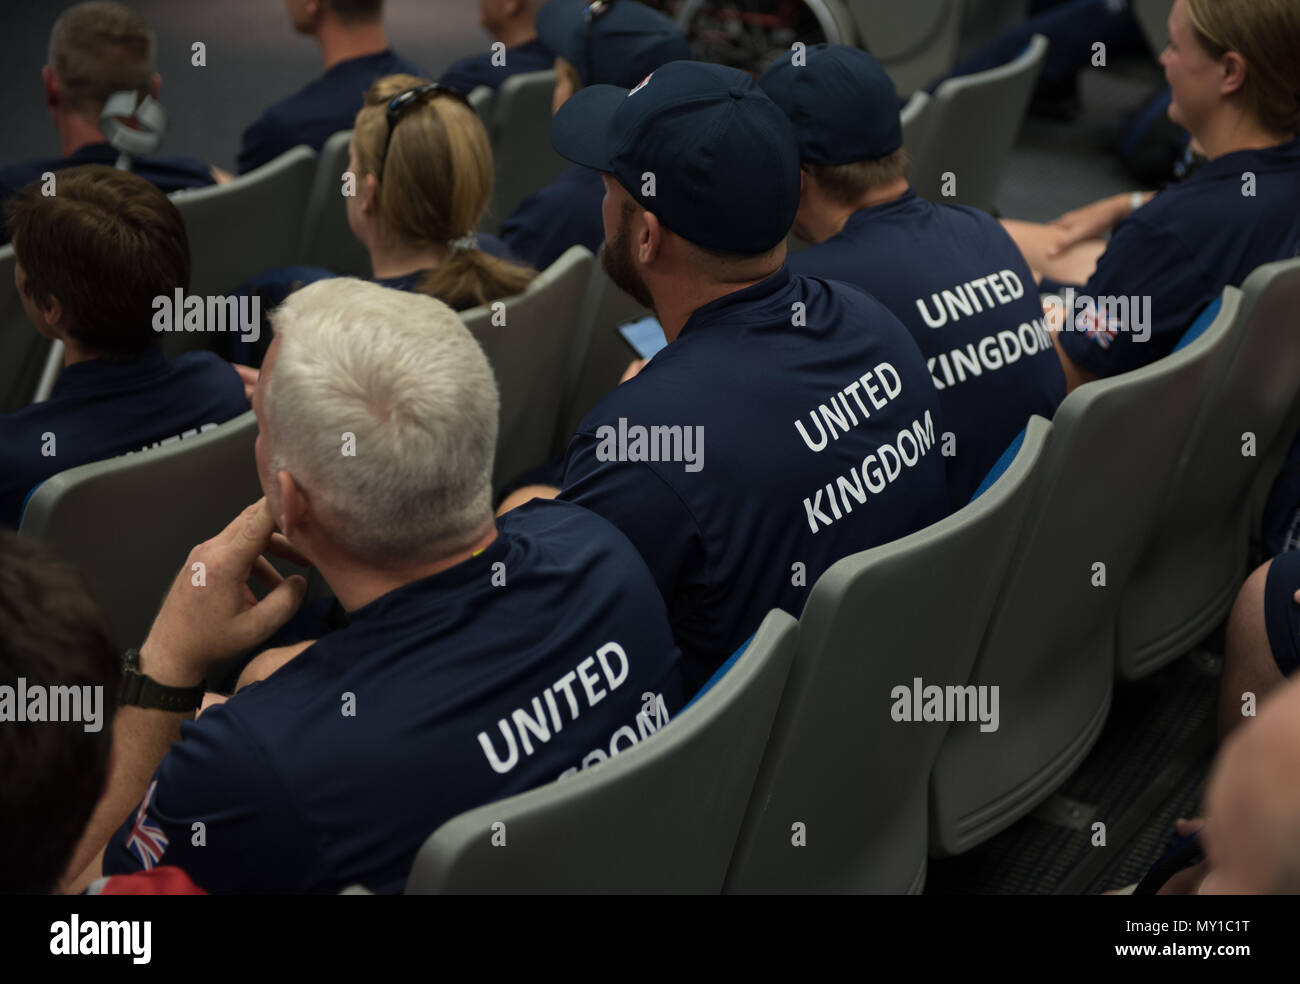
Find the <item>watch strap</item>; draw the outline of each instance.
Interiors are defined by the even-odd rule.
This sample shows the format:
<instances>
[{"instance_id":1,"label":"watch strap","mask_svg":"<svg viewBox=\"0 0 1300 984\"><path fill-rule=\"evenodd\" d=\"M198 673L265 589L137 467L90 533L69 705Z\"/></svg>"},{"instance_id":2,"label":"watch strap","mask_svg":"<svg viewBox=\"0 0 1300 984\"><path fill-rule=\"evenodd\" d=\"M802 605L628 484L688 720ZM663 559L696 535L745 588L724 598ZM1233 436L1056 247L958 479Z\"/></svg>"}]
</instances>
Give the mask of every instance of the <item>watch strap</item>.
<instances>
[{"instance_id":1,"label":"watch strap","mask_svg":"<svg viewBox=\"0 0 1300 984\"><path fill-rule=\"evenodd\" d=\"M124 654L122 677L119 687L118 705L160 710L176 713L183 713L199 709L206 689L201 685L189 688L174 687L161 684L139 670L139 651L131 648Z\"/></svg>"}]
</instances>

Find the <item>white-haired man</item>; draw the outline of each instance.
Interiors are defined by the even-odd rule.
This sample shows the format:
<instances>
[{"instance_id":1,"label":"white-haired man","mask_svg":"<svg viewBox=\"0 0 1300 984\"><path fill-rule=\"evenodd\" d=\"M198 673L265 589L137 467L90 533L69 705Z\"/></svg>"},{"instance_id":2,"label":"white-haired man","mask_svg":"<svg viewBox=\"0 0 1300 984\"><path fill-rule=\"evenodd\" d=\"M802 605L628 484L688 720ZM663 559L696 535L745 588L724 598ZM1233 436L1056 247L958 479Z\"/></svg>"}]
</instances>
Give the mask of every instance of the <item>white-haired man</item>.
<instances>
[{"instance_id":1,"label":"white-haired man","mask_svg":"<svg viewBox=\"0 0 1300 984\"><path fill-rule=\"evenodd\" d=\"M292 295L273 317L276 332L253 399L260 426L256 455L265 497L189 556L137 658L145 707L125 707L118 720L115 771L72 868L105 844L102 871L112 874L175 863L209 892L335 892L357 882L377 892L401 891L419 846L443 821L468 809L583 769L643 740L682 706L680 671L664 604L636 549L612 525L574 504L546 504L493 520L490 489L499 404L493 374L476 342L449 307L429 297L347 279L316 283ZM298 553L317 568L349 615L347 627L291 650L269 651L250 664L235 695L189 723L206 669L259 644L290 617L304 594L300 576L281 580L262 555L264 551ZM258 603L245 583L251 572L273 587ZM207 586L195 587L191 570L204 563Z\"/></svg>"}]
</instances>

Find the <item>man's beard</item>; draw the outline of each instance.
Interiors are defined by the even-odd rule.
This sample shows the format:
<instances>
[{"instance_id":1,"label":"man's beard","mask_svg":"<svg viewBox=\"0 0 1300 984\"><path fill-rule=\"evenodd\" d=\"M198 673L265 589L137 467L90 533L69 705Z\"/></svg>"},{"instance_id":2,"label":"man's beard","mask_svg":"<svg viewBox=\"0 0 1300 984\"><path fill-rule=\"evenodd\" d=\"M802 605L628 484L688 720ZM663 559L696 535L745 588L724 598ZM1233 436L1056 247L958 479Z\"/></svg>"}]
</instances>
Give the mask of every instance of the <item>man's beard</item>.
<instances>
[{"instance_id":1,"label":"man's beard","mask_svg":"<svg viewBox=\"0 0 1300 984\"><path fill-rule=\"evenodd\" d=\"M607 242L602 255L602 266L613 283L643 307L654 310L654 299L636 269L632 254L632 245L626 233L626 215L624 221L613 238Z\"/></svg>"}]
</instances>

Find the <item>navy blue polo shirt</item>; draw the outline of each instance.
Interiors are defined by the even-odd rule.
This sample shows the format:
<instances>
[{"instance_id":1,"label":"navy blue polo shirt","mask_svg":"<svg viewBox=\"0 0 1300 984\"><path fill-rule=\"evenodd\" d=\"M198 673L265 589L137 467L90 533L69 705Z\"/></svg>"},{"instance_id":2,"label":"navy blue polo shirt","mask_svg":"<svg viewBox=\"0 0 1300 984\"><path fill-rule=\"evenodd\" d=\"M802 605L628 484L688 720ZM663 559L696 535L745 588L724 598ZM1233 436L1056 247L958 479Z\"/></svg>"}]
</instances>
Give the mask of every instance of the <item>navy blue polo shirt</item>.
<instances>
[{"instance_id":1,"label":"navy blue polo shirt","mask_svg":"<svg viewBox=\"0 0 1300 984\"><path fill-rule=\"evenodd\" d=\"M844 281L863 288L883 303L906 325L926 358L947 426L956 440L945 460L954 507L965 504L998 458L1034 413L1050 419L1066 393L1064 374L1044 322L1042 306L1032 275L1016 245L996 220L978 209L932 203L910 190L901 198L853 213L839 234L789 257L790 271Z\"/></svg>"},{"instance_id":2,"label":"navy blue polo shirt","mask_svg":"<svg viewBox=\"0 0 1300 984\"><path fill-rule=\"evenodd\" d=\"M386 49L382 52L340 62L293 95L269 107L244 132L237 161L237 170L241 174L268 162L295 146L305 144L318 151L327 139L335 133L353 128L356 115L363 106L365 93L376 80L394 74L406 74L425 77L419 66Z\"/></svg>"},{"instance_id":3,"label":"navy blue polo shirt","mask_svg":"<svg viewBox=\"0 0 1300 984\"><path fill-rule=\"evenodd\" d=\"M539 39L535 38L521 45L504 50L504 64L498 65L493 64L493 52L488 51L461 59L449 67L438 81L442 84L467 94L478 86L486 86L496 90L504 80L512 75L553 69L555 55Z\"/></svg>"},{"instance_id":4,"label":"navy blue polo shirt","mask_svg":"<svg viewBox=\"0 0 1300 984\"><path fill-rule=\"evenodd\" d=\"M1076 330L1061 332L1061 347L1078 366L1096 375L1107 376L1137 368L1169 354L1196 317L1228 284L1239 286L1259 265L1300 255L1300 140L1295 139L1271 149L1235 151L1203 164L1181 183L1171 185L1117 226L1089 282L1080 292L1090 298L1114 299L1109 305L1097 302L1095 318L1086 307L1075 315ZM1139 304L1128 301L1127 312L1119 307L1119 299L1137 297ZM1149 330L1149 340L1138 341Z\"/></svg>"},{"instance_id":5,"label":"navy blue polo shirt","mask_svg":"<svg viewBox=\"0 0 1300 984\"><path fill-rule=\"evenodd\" d=\"M792 275L784 266L775 275L696 309L680 334L635 377L614 389L582 421L568 451L562 495L608 518L634 542L656 577L683 653L688 691L698 688L775 606L798 616L815 579L836 560L926 527L950 512L939 442L943 431L938 396L919 350L904 326L876 300L851 285Z\"/></svg>"},{"instance_id":6,"label":"navy blue polo shirt","mask_svg":"<svg viewBox=\"0 0 1300 984\"><path fill-rule=\"evenodd\" d=\"M95 164L115 166L120 153L106 142L87 144L66 157L37 159L13 164L0 169L0 204L4 203L32 181L40 180L43 174L77 166ZM212 185L214 181L210 165L193 157L175 156L156 157L148 156L132 158L131 171L149 181L167 193L178 190ZM6 226L3 241L7 242L9 234Z\"/></svg>"},{"instance_id":7,"label":"navy blue polo shirt","mask_svg":"<svg viewBox=\"0 0 1300 984\"><path fill-rule=\"evenodd\" d=\"M600 172L576 164L568 167L550 184L521 202L503 224L501 234L512 253L538 270L547 268L572 245L583 245L595 254L606 239L601 209L605 190Z\"/></svg>"},{"instance_id":8,"label":"navy blue polo shirt","mask_svg":"<svg viewBox=\"0 0 1300 984\"><path fill-rule=\"evenodd\" d=\"M679 662L662 601L634 548L608 522L569 503L533 502L497 519L499 537L480 554L446 571L398 588L350 614L349 625L315 643L273 674L188 723L159 767L143 804L112 837L104 857L104 873L115 874L166 864L179 865L207 892L335 893L356 882L379 894L402 890L420 845L445 821L472 808L559 779L635 746L683 707ZM193 847L195 821L206 824L206 846Z\"/></svg>"},{"instance_id":9,"label":"navy blue polo shirt","mask_svg":"<svg viewBox=\"0 0 1300 984\"><path fill-rule=\"evenodd\" d=\"M0 525L16 528L28 493L51 475L87 463L142 450L198 434L249 410L241 379L230 365L209 352L190 352L169 361L157 345L137 358L119 363L94 358L63 368L48 400L0 418Z\"/></svg>"}]
</instances>

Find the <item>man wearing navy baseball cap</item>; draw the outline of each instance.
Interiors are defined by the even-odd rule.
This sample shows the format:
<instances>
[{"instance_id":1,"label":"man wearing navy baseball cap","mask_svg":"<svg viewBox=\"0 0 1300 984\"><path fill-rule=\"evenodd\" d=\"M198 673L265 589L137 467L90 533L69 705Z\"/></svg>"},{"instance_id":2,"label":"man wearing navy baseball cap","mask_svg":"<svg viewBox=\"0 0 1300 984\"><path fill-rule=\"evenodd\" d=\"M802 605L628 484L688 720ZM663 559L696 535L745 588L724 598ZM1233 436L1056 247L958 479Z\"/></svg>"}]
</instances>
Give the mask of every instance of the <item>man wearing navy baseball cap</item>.
<instances>
[{"instance_id":1,"label":"man wearing navy baseball cap","mask_svg":"<svg viewBox=\"0 0 1300 984\"><path fill-rule=\"evenodd\" d=\"M689 58L689 46L683 33L671 19L634 0L550 0L538 14L537 29L542 42L555 52L556 85L552 111L557 112L570 96L587 85L608 84L630 88L667 61ZM565 170L553 183L523 201L502 225L501 236L514 256L542 271L573 245L583 245L596 253L604 239L600 203L605 191L598 172L577 164Z\"/></svg>"},{"instance_id":2,"label":"man wearing navy baseball cap","mask_svg":"<svg viewBox=\"0 0 1300 984\"><path fill-rule=\"evenodd\" d=\"M996 220L977 209L931 203L910 190L895 85L871 54L847 46L821 44L777 60L758 81L793 123L803 170L803 192L793 231L814 245L790 257L791 272L855 283L880 300L907 325L925 357L954 441L943 452L955 508L967 502L998 458L1035 412L1050 419L1066 392L1064 375L1049 336L1034 279L1015 244Z\"/></svg>"},{"instance_id":3,"label":"man wearing navy baseball cap","mask_svg":"<svg viewBox=\"0 0 1300 984\"><path fill-rule=\"evenodd\" d=\"M815 579L837 559L921 529L945 515L949 508L938 441L943 431L936 394L919 351L902 324L876 301L855 287L791 275L784 265L785 239L800 203L798 151L789 121L746 73L725 67L678 60L661 67L629 90L598 84L574 95L554 118L551 141L563 156L603 173L606 269L616 284L657 313L668 343L640 372L608 394L583 421L569 447L562 495L613 521L636 545L657 579L683 653L688 690L697 689L752 634L772 607L798 614Z\"/></svg>"}]
</instances>

